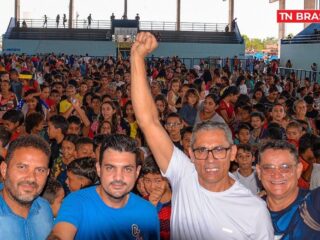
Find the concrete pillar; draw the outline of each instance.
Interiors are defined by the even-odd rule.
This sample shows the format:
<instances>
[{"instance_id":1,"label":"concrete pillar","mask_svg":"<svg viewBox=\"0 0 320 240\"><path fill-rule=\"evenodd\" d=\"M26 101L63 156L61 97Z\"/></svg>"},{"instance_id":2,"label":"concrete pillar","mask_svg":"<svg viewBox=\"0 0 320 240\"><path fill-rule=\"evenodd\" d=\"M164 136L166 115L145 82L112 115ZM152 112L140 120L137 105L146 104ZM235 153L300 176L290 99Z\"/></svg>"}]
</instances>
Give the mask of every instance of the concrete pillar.
<instances>
[{"instance_id":1,"label":"concrete pillar","mask_svg":"<svg viewBox=\"0 0 320 240\"><path fill-rule=\"evenodd\" d=\"M316 0L304 0L304 9L307 10L312 10L316 9ZM311 24L312 23L304 23L304 28L305 28Z\"/></svg>"},{"instance_id":2,"label":"concrete pillar","mask_svg":"<svg viewBox=\"0 0 320 240\"><path fill-rule=\"evenodd\" d=\"M69 21L68 26L69 28L73 28L73 21L74 15L73 17L74 9L74 0L70 0L69 5Z\"/></svg>"},{"instance_id":3,"label":"concrete pillar","mask_svg":"<svg viewBox=\"0 0 320 240\"><path fill-rule=\"evenodd\" d=\"M15 7L14 12L15 10L14 15L15 18L17 20L15 21L20 20L20 0L15 0Z\"/></svg>"},{"instance_id":4,"label":"concrete pillar","mask_svg":"<svg viewBox=\"0 0 320 240\"><path fill-rule=\"evenodd\" d=\"M124 0L124 16L127 20L128 17L127 12L127 0Z\"/></svg>"},{"instance_id":5,"label":"concrete pillar","mask_svg":"<svg viewBox=\"0 0 320 240\"><path fill-rule=\"evenodd\" d=\"M285 23L279 23L279 29L278 36L279 40L283 39L285 36ZM285 8L285 6L286 0L279 0L279 10L284 10Z\"/></svg>"},{"instance_id":6,"label":"concrete pillar","mask_svg":"<svg viewBox=\"0 0 320 240\"><path fill-rule=\"evenodd\" d=\"M180 31L181 13L181 0L177 0L177 9L176 28L177 31Z\"/></svg>"},{"instance_id":7,"label":"concrete pillar","mask_svg":"<svg viewBox=\"0 0 320 240\"><path fill-rule=\"evenodd\" d=\"M229 4L228 15L228 22L229 28L232 32L233 29L232 28L232 22L234 18L234 0L229 0Z\"/></svg>"}]
</instances>

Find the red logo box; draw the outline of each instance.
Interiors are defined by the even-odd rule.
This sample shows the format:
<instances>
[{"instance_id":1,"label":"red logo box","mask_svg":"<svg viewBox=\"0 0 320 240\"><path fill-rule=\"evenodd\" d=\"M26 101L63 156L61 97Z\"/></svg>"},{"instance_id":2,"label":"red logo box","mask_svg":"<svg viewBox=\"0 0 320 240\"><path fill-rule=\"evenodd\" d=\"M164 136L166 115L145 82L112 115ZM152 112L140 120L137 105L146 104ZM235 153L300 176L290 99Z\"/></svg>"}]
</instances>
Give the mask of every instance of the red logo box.
<instances>
[{"instance_id":1,"label":"red logo box","mask_svg":"<svg viewBox=\"0 0 320 240\"><path fill-rule=\"evenodd\" d=\"M319 23L320 21L320 10L277 10L277 22L280 23L315 23L313 22Z\"/></svg>"}]
</instances>

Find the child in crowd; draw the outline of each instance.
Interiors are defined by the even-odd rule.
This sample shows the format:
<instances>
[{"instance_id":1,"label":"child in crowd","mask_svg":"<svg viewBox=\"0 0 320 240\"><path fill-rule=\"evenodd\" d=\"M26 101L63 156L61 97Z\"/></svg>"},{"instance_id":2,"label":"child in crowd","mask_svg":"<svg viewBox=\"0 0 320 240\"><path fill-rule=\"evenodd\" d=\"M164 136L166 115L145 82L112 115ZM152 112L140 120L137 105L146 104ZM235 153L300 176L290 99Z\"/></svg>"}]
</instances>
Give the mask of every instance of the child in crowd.
<instances>
[{"instance_id":1,"label":"child in crowd","mask_svg":"<svg viewBox=\"0 0 320 240\"><path fill-rule=\"evenodd\" d=\"M12 133L10 141L11 142L17 138L23 133L23 129L22 126L24 122L24 117L23 113L19 110L11 109L4 113L2 120L3 125Z\"/></svg>"},{"instance_id":2,"label":"child in crowd","mask_svg":"<svg viewBox=\"0 0 320 240\"><path fill-rule=\"evenodd\" d=\"M168 103L164 95L160 94L162 95L158 95L155 97L155 101L159 116L159 119L162 125L166 124L165 123L166 118L169 112Z\"/></svg>"},{"instance_id":3,"label":"child in crowd","mask_svg":"<svg viewBox=\"0 0 320 240\"><path fill-rule=\"evenodd\" d=\"M235 143L242 144L249 144L253 142L253 139L251 137L251 129L249 125L245 123L241 123L238 127L237 132L236 130L236 135L237 139L235 139Z\"/></svg>"},{"instance_id":4,"label":"child in crowd","mask_svg":"<svg viewBox=\"0 0 320 240\"><path fill-rule=\"evenodd\" d=\"M44 137L45 132L44 131L45 119L44 115L38 112L32 112L34 113L30 113L25 119L25 129L26 133L31 134L39 135Z\"/></svg>"},{"instance_id":5,"label":"child in crowd","mask_svg":"<svg viewBox=\"0 0 320 240\"><path fill-rule=\"evenodd\" d=\"M98 129L98 134L114 134L115 132L115 130L111 123L109 121L105 120L106 121L101 122Z\"/></svg>"},{"instance_id":6,"label":"child in crowd","mask_svg":"<svg viewBox=\"0 0 320 240\"><path fill-rule=\"evenodd\" d=\"M184 98L186 93L190 88L189 84L185 83L181 86L181 87L179 91L179 97L176 102L176 106L178 113L180 109L181 109L183 101Z\"/></svg>"},{"instance_id":7,"label":"child in crowd","mask_svg":"<svg viewBox=\"0 0 320 240\"><path fill-rule=\"evenodd\" d=\"M62 202L65 196L64 190L61 183L58 181L52 178L49 178L47 182L46 186L42 195L42 197L48 201L51 207L52 211L54 217L57 217L58 212L60 208Z\"/></svg>"},{"instance_id":8,"label":"child in crowd","mask_svg":"<svg viewBox=\"0 0 320 240\"><path fill-rule=\"evenodd\" d=\"M190 157L189 152L191 141L192 131L192 127L185 127L187 128L183 128L181 132L182 141L183 151L189 158L189 155Z\"/></svg>"},{"instance_id":9,"label":"child in crowd","mask_svg":"<svg viewBox=\"0 0 320 240\"><path fill-rule=\"evenodd\" d=\"M98 179L98 176L96 170L96 166L95 168L96 163L95 159L88 157L84 157L82 158L78 158L74 160L67 165L67 177L66 182L71 192L73 192L81 189L87 187L91 186L97 183Z\"/></svg>"},{"instance_id":10,"label":"child in crowd","mask_svg":"<svg viewBox=\"0 0 320 240\"><path fill-rule=\"evenodd\" d=\"M75 145L76 151L76 156L77 158L90 157L94 158L95 156L94 151L93 140L87 137L82 137L77 140Z\"/></svg>"},{"instance_id":11,"label":"child in crowd","mask_svg":"<svg viewBox=\"0 0 320 240\"><path fill-rule=\"evenodd\" d=\"M11 137L11 133L8 129L3 126L0 126L0 156L3 158L5 158L7 153L7 146L9 142Z\"/></svg>"},{"instance_id":12,"label":"child in crowd","mask_svg":"<svg viewBox=\"0 0 320 240\"><path fill-rule=\"evenodd\" d=\"M236 103L239 96L239 89L235 86L231 86L227 88L226 88L221 96L220 102L217 111L222 117L229 126L233 132L234 134L234 130L232 126L234 123L236 119L235 116L234 104Z\"/></svg>"},{"instance_id":13,"label":"child in crowd","mask_svg":"<svg viewBox=\"0 0 320 240\"><path fill-rule=\"evenodd\" d=\"M252 112L250 115L250 117L251 121L250 121L252 128L251 133L254 143L259 143L265 133L264 134L265 130L264 123L265 119L264 114L260 112Z\"/></svg>"},{"instance_id":14,"label":"child in crowd","mask_svg":"<svg viewBox=\"0 0 320 240\"><path fill-rule=\"evenodd\" d=\"M148 156L150 157L146 158L141 170L143 178L143 182L147 195L144 197L149 200L157 209L160 222L160 239L165 240L170 240L170 228L171 206L171 201L172 193L169 184L168 180L163 177L158 166L154 160L153 156Z\"/></svg>"},{"instance_id":15,"label":"child in crowd","mask_svg":"<svg viewBox=\"0 0 320 240\"><path fill-rule=\"evenodd\" d=\"M72 115L67 118L68 123L68 127L67 134L77 134L75 135L81 136L82 134L82 124L81 120L78 116Z\"/></svg>"},{"instance_id":16,"label":"child in crowd","mask_svg":"<svg viewBox=\"0 0 320 240\"><path fill-rule=\"evenodd\" d=\"M239 167L237 171L233 173L233 174L238 181L250 190L253 194L257 194L261 191L260 187L259 180L258 180L255 168L252 165L255 160L254 154L252 153L252 149L250 145L246 144L238 144L237 149L236 162L238 163Z\"/></svg>"},{"instance_id":17,"label":"child in crowd","mask_svg":"<svg viewBox=\"0 0 320 240\"><path fill-rule=\"evenodd\" d=\"M23 113L25 117L32 113L37 112L38 112L44 115L45 119L47 118L48 113L48 109L45 103L41 100L39 96L36 95L40 94L35 91L36 90L31 89L26 92L24 96L24 102L21 108L21 110Z\"/></svg>"},{"instance_id":18,"label":"child in crowd","mask_svg":"<svg viewBox=\"0 0 320 240\"><path fill-rule=\"evenodd\" d=\"M236 117L239 122L246 123L250 124L251 116L250 118L251 111L252 113L252 108L251 106L246 104L247 105L242 105L237 108L237 112Z\"/></svg>"},{"instance_id":19,"label":"child in crowd","mask_svg":"<svg viewBox=\"0 0 320 240\"><path fill-rule=\"evenodd\" d=\"M137 133L138 125L136 121L136 120L132 104L131 100L130 100L125 104L124 108L124 112L123 117L124 115L124 120L126 121L130 128L130 137L134 139L135 139Z\"/></svg>"},{"instance_id":20,"label":"child in crowd","mask_svg":"<svg viewBox=\"0 0 320 240\"><path fill-rule=\"evenodd\" d=\"M182 140L181 135L181 129L183 128L183 124L181 119L179 115L176 113L170 113L167 118L166 120L165 127L168 133L170 138L176 147L177 147L181 150L183 150L183 148L181 140Z\"/></svg>"},{"instance_id":21,"label":"child in crowd","mask_svg":"<svg viewBox=\"0 0 320 240\"><path fill-rule=\"evenodd\" d=\"M299 140L299 160L302 164L303 167L301 175L298 181L298 186L303 189L309 189L310 187L310 181L314 162L316 162L313 150L313 145L319 141L319 137L315 135L310 133L305 133L307 134L302 135Z\"/></svg>"},{"instance_id":22,"label":"child in crowd","mask_svg":"<svg viewBox=\"0 0 320 240\"><path fill-rule=\"evenodd\" d=\"M299 145L299 140L302 135L302 125L295 121L291 121L287 126L286 128L286 132L287 140L291 143L295 145L297 148Z\"/></svg>"},{"instance_id":23,"label":"child in crowd","mask_svg":"<svg viewBox=\"0 0 320 240\"><path fill-rule=\"evenodd\" d=\"M95 158L96 161L99 161L100 156L100 152L101 146L103 143L107 135L103 134L98 134L100 135L95 135L93 139L94 148Z\"/></svg>"},{"instance_id":24,"label":"child in crowd","mask_svg":"<svg viewBox=\"0 0 320 240\"><path fill-rule=\"evenodd\" d=\"M184 126L192 126L194 125L198 109L199 98L199 94L197 90L193 88L190 88L186 93L184 97L182 107L179 112L179 114L181 118L183 121Z\"/></svg>"},{"instance_id":25,"label":"child in crowd","mask_svg":"<svg viewBox=\"0 0 320 240\"><path fill-rule=\"evenodd\" d=\"M67 177L67 165L71 162L76 158L76 143L78 139L78 136L73 134L69 134L71 135L66 135L62 143L62 156L57 158L54 162L52 167L51 172L52 177L58 180L62 185L65 191L66 196L70 191L67 186L65 182Z\"/></svg>"},{"instance_id":26,"label":"child in crowd","mask_svg":"<svg viewBox=\"0 0 320 240\"><path fill-rule=\"evenodd\" d=\"M47 130L49 139L51 140L51 151L50 162L49 166L51 167L53 162L59 157L61 156L61 148L62 142L66 133L68 129L68 123L66 119L63 116L59 115L55 115L51 116L48 122L48 128Z\"/></svg>"},{"instance_id":27,"label":"child in crowd","mask_svg":"<svg viewBox=\"0 0 320 240\"><path fill-rule=\"evenodd\" d=\"M169 91L167 96L168 102L168 107L171 112L177 112L176 104L179 97L180 81L179 79L175 78L173 79L172 79L169 85Z\"/></svg>"},{"instance_id":28,"label":"child in crowd","mask_svg":"<svg viewBox=\"0 0 320 240\"><path fill-rule=\"evenodd\" d=\"M286 139L286 129L285 131L286 126L286 122L285 118L286 114L283 105L277 103L276 105L275 103L271 110L270 117L271 115L272 121L269 123L276 123L278 124L282 134L282 139Z\"/></svg>"},{"instance_id":29,"label":"child in crowd","mask_svg":"<svg viewBox=\"0 0 320 240\"><path fill-rule=\"evenodd\" d=\"M276 103L278 104L275 104L272 108L270 115L271 115L272 121L270 122L275 122L279 124L280 126L284 128L285 127L284 124L284 119L286 115L285 110L283 106L283 105Z\"/></svg>"}]
</instances>

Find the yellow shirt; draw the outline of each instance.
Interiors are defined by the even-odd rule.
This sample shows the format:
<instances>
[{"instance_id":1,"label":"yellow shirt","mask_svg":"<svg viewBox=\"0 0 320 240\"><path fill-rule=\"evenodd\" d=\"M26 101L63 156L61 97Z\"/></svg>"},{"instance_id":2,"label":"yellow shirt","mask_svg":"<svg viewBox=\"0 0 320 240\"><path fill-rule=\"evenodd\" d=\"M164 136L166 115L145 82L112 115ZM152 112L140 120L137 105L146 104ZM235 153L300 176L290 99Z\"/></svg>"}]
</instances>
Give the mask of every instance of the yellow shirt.
<instances>
[{"instance_id":1,"label":"yellow shirt","mask_svg":"<svg viewBox=\"0 0 320 240\"><path fill-rule=\"evenodd\" d=\"M135 138L137 134L138 125L136 121L135 121L131 123L129 123L130 127L130 137L134 139L135 139Z\"/></svg>"},{"instance_id":2,"label":"yellow shirt","mask_svg":"<svg viewBox=\"0 0 320 240\"><path fill-rule=\"evenodd\" d=\"M66 98L65 100L61 101L59 105L59 112L61 113L65 113L72 105Z\"/></svg>"}]
</instances>

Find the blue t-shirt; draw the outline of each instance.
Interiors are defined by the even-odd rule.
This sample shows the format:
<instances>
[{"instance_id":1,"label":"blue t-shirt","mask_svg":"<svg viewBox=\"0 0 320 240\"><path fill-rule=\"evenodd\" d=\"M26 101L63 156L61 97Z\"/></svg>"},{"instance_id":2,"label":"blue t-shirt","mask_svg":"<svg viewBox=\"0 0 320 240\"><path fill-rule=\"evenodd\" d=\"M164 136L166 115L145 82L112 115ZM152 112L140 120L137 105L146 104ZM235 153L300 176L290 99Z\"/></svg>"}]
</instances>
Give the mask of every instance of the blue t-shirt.
<instances>
[{"instance_id":1,"label":"blue t-shirt","mask_svg":"<svg viewBox=\"0 0 320 240\"><path fill-rule=\"evenodd\" d=\"M274 229L275 233L275 236L282 237L277 239L286 240L302 240L306 239L311 240L320 240L320 187L312 191L304 190L300 189L297 199L289 206L285 209L281 211L277 212L270 211Z\"/></svg>"},{"instance_id":2,"label":"blue t-shirt","mask_svg":"<svg viewBox=\"0 0 320 240\"><path fill-rule=\"evenodd\" d=\"M105 240L110 239L150 239L155 240L160 238L159 222L156 208L149 202L132 193L131 192L127 203L123 208L115 209L106 205L96 191L96 185L70 194L68 196L63 202L56 219L55 224L62 222L66 222L72 224L78 229L75 238L76 240L83 239Z\"/></svg>"},{"instance_id":3,"label":"blue t-shirt","mask_svg":"<svg viewBox=\"0 0 320 240\"><path fill-rule=\"evenodd\" d=\"M53 216L51 208L48 202L44 198L39 197L34 200L32 204L27 218L25 219L22 217L15 214L9 207L0 195L0 239L11 240L42 240L46 238L49 234L52 228L53 224Z\"/></svg>"}]
</instances>

